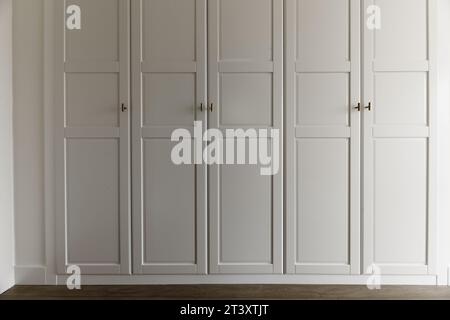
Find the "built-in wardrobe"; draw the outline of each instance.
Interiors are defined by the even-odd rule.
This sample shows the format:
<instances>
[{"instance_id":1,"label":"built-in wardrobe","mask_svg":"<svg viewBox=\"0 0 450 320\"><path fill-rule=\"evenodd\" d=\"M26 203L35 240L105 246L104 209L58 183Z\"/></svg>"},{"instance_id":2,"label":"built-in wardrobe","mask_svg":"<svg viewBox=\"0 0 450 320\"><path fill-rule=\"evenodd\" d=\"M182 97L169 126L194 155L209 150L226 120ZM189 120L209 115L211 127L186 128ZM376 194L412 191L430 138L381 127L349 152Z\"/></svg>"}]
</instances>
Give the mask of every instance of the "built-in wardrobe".
<instances>
[{"instance_id":1,"label":"built-in wardrobe","mask_svg":"<svg viewBox=\"0 0 450 320\"><path fill-rule=\"evenodd\" d=\"M434 152L433 127L435 96L433 0L67 0L57 2L55 52L55 149L57 262L58 273L65 274L68 265L79 265L84 275L170 275L243 274L358 275L372 272L377 265L385 275L435 275ZM222 164L173 164L170 152L178 142L171 139L173 131L182 128L195 135L195 121L201 121L203 129L277 129L280 133L279 150L271 150L272 154L280 153L280 171L274 175L261 175L259 166ZM67 21L73 5L80 7L81 28L68 28ZM194 155L206 144L195 145Z\"/></svg>"}]
</instances>

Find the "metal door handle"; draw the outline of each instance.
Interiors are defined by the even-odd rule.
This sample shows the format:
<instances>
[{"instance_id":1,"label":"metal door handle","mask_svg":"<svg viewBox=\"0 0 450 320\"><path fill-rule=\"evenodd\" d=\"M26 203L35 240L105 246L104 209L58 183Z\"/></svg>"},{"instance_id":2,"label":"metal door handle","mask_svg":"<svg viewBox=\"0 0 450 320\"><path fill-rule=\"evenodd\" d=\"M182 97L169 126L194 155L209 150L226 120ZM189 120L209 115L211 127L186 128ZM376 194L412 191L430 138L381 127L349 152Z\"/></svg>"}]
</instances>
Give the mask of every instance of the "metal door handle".
<instances>
[{"instance_id":1,"label":"metal door handle","mask_svg":"<svg viewBox=\"0 0 450 320\"><path fill-rule=\"evenodd\" d=\"M213 112L214 108L214 104L212 102L210 105L209 111L212 112Z\"/></svg>"},{"instance_id":2,"label":"metal door handle","mask_svg":"<svg viewBox=\"0 0 450 320\"><path fill-rule=\"evenodd\" d=\"M121 111L124 112L126 112L128 109L128 107L124 106L126 105L122 103L121 107Z\"/></svg>"},{"instance_id":3,"label":"metal door handle","mask_svg":"<svg viewBox=\"0 0 450 320\"><path fill-rule=\"evenodd\" d=\"M369 105L364 108L367 109L369 110L367 111L372 111L372 103L370 102L367 104Z\"/></svg>"},{"instance_id":4,"label":"metal door handle","mask_svg":"<svg viewBox=\"0 0 450 320\"><path fill-rule=\"evenodd\" d=\"M200 105L200 111L203 112L204 110L204 106L202 102Z\"/></svg>"},{"instance_id":5,"label":"metal door handle","mask_svg":"<svg viewBox=\"0 0 450 320\"><path fill-rule=\"evenodd\" d=\"M358 102L357 107L354 108L358 111L361 111L361 103L359 103Z\"/></svg>"}]
</instances>

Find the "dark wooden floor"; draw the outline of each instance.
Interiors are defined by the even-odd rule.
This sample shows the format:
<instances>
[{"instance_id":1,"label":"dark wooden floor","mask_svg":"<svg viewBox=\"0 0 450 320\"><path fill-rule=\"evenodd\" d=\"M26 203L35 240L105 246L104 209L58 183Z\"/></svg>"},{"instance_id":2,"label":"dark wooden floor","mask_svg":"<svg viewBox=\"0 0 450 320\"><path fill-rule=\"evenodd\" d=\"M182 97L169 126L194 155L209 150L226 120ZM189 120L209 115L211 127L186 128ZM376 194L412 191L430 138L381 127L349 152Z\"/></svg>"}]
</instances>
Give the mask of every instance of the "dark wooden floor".
<instances>
[{"instance_id":1,"label":"dark wooden floor","mask_svg":"<svg viewBox=\"0 0 450 320\"><path fill-rule=\"evenodd\" d=\"M0 296L0 300L31 299L38 299L42 300L51 299L131 299L168 299L207 300L211 299L224 300L242 299L247 300L309 300L326 299L351 300L355 299L359 300L386 299L390 300L407 299L429 299L450 300L450 288L429 286L385 286L380 290L371 291L364 286L310 286L288 285L196 285L192 286L85 286L79 291L70 291L64 286L17 286Z\"/></svg>"}]
</instances>

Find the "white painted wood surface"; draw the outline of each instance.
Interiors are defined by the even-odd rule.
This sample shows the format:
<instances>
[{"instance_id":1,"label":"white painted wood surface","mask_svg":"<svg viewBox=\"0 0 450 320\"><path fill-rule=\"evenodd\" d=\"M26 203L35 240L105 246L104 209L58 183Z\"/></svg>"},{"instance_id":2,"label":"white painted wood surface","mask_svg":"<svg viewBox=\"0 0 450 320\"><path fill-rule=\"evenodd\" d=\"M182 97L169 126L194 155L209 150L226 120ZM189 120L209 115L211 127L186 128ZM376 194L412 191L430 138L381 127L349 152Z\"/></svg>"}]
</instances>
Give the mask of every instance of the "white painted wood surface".
<instances>
[{"instance_id":1,"label":"white painted wood surface","mask_svg":"<svg viewBox=\"0 0 450 320\"><path fill-rule=\"evenodd\" d=\"M208 2L208 40L209 51L208 72L209 76L208 91L209 104L213 104L213 110L209 115L209 127L221 130L236 128L248 129L255 128L279 129L282 138L282 113L283 19L283 0L213 0ZM251 165L214 165L209 168L209 192L210 272L216 274L270 274L283 272L283 255L282 170L274 176L261 176L259 166ZM282 158L282 149L278 151Z\"/></svg>"},{"instance_id":2,"label":"white painted wood surface","mask_svg":"<svg viewBox=\"0 0 450 320\"><path fill-rule=\"evenodd\" d=\"M364 193L363 197L364 209L364 272L373 264L379 265L382 274L435 274L436 229L435 194L435 173L434 126L436 105L435 60L435 45L436 1L430 0L379 0L374 2L366 0L365 6L374 3L381 8L382 24L380 30L364 30L364 77L363 81L364 105L372 104L372 111L365 109L363 138L364 150Z\"/></svg>"},{"instance_id":3,"label":"white painted wood surface","mask_svg":"<svg viewBox=\"0 0 450 320\"><path fill-rule=\"evenodd\" d=\"M200 108L201 104L206 107L206 0L132 0L132 41L133 117L132 121L133 159L133 244L134 262L133 271L137 274L203 274L207 272L206 213L206 165L175 165L171 160L171 150L176 143L171 141L171 135L174 129L185 128L192 132L194 121L202 121L206 129L206 111L202 112Z\"/></svg>"},{"instance_id":4,"label":"white painted wood surface","mask_svg":"<svg viewBox=\"0 0 450 320\"><path fill-rule=\"evenodd\" d=\"M55 86L56 100L56 137L55 141L57 182L56 189L58 272L64 274L68 265L80 265L82 274L127 274L131 273L130 230L130 188L129 109L130 105L129 88L129 18L130 14L129 1L109 0L89 1L75 1L57 2L57 62ZM70 30L66 28L66 7L72 4L79 5L82 10L82 24L80 30Z\"/></svg>"},{"instance_id":5,"label":"white painted wood surface","mask_svg":"<svg viewBox=\"0 0 450 320\"><path fill-rule=\"evenodd\" d=\"M435 73L434 50L434 0L378 0L374 1L342 0L143 0L96 2L81 2L87 14L81 31L62 31L64 5L58 3L56 103L57 240L58 272L64 275L67 264L78 264L86 274L154 274L288 274L348 276L362 274L373 264L381 266L383 275L435 275L436 239L434 140ZM286 141L286 171L271 177L261 176L257 166L239 166L173 165L170 160L172 130L179 128L193 130L194 120L203 121L204 129L265 128L283 130L283 109ZM372 3L382 8L382 29L370 32L365 26L365 10ZM131 231L131 179L133 184L133 235ZM283 216L283 176L286 180L285 200L286 208ZM402 14L404 6L411 8L410 16ZM91 22L101 15L102 26ZM122 102L128 107L127 112L119 112ZM131 82L129 76L130 50L131 54ZM128 163L133 155L133 172ZM128 145L131 130L132 153ZM412 15L415 24L408 27ZM372 110L363 108L371 102ZM133 98L130 105L129 89Z\"/></svg>"},{"instance_id":6,"label":"white painted wood surface","mask_svg":"<svg viewBox=\"0 0 450 320\"><path fill-rule=\"evenodd\" d=\"M286 61L285 65L286 79L285 86L286 104L286 204L287 272L303 274L360 274L360 112L356 108L360 102L360 2L356 0L347 1L323 0L286 0Z\"/></svg>"}]
</instances>

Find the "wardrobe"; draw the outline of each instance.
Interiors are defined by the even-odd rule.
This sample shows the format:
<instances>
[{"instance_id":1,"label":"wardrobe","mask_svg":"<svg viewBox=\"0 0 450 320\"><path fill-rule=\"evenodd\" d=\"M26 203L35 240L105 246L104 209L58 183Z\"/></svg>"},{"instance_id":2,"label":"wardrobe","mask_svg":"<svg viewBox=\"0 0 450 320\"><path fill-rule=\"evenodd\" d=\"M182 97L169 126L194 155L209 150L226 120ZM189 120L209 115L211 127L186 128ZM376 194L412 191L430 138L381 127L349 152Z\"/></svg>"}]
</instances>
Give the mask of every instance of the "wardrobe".
<instances>
[{"instance_id":1,"label":"wardrobe","mask_svg":"<svg viewBox=\"0 0 450 320\"><path fill-rule=\"evenodd\" d=\"M254 274L359 275L372 272L376 265L384 275L435 275L434 149L433 126L435 95L433 0L59 0L55 12L57 19L55 50L55 149L57 261L58 273L65 274L67 266L76 265L87 275L250 275ZM277 129L281 138L279 150L281 167L277 175L263 176L256 165L176 165L171 160L171 150L178 142L170 139L174 130L182 128L194 135L196 121L201 121L203 129ZM79 30L67 28L68 6L79 6L81 22ZM194 155L208 144L195 145ZM374 27L369 21L382 22Z\"/></svg>"}]
</instances>

